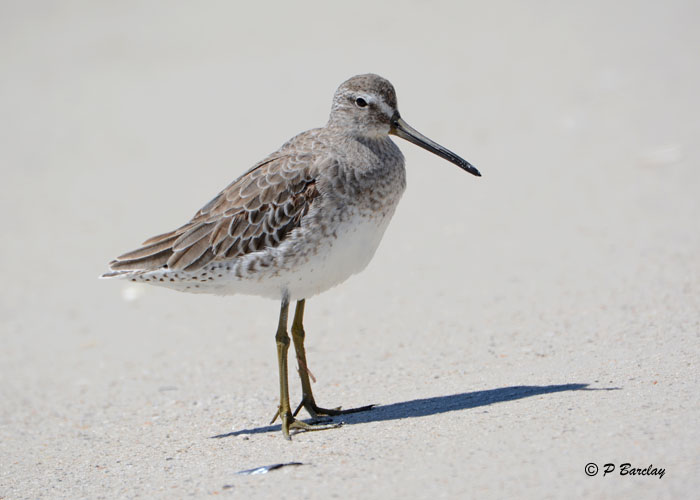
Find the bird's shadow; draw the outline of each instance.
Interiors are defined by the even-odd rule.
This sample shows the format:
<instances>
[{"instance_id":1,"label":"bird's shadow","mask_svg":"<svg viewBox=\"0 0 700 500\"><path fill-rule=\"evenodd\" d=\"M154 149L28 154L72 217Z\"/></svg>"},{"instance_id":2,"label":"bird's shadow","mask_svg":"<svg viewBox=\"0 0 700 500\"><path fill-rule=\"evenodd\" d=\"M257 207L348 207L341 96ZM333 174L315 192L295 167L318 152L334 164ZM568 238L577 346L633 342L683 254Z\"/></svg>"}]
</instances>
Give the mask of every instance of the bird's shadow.
<instances>
[{"instance_id":1,"label":"bird's shadow","mask_svg":"<svg viewBox=\"0 0 700 500\"><path fill-rule=\"evenodd\" d=\"M334 422L341 422L346 425L421 417L486 406L496 403L510 401L535 396L566 391L577 391L616 390L620 388L589 388L588 384L576 383L571 384L540 386L515 386L420 399L386 405L377 406L368 411L344 415L334 418ZM281 430L281 425L268 425L268 426L246 429L213 436L210 437L217 439L242 435L264 433Z\"/></svg>"}]
</instances>

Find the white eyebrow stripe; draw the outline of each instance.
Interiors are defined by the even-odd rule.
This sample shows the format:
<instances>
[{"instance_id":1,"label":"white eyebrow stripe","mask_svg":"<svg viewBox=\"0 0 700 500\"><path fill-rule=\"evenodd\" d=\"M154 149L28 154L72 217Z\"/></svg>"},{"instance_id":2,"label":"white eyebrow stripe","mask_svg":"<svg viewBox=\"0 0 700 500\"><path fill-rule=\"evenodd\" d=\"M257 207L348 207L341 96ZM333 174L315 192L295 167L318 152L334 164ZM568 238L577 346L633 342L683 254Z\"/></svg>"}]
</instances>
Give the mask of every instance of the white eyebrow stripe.
<instances>
[{"instance_id":1,"label":"white eyebrow stripe","mask_svg":"<svg viewBox=\"0 0 700 500\"><path fill-rule=\"evenodd\" d=\"M378 98L374 100L383 113L389 117L393 117L394 110L386 103L380 98Z\"/></svg>"}]
</instances>

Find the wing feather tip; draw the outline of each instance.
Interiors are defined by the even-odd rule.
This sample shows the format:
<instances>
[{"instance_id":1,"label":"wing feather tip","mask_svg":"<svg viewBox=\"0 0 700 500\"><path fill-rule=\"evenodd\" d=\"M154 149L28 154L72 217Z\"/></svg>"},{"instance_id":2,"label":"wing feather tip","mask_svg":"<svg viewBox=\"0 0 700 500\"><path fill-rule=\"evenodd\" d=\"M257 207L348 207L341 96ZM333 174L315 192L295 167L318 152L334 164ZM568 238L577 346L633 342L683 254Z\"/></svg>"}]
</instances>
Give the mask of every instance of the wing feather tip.
<instances>
[{"instance_id":1,"label":"wing feather tip","mask_svg":"<svg viewBox=\"0 0 700 500\"><path fill-rule=\"evenodd\" d=\"M102 274L98 276L98 279L105 279L122 278L131 273L130 271L111 271Z\"/></svg>"}]
</instances>

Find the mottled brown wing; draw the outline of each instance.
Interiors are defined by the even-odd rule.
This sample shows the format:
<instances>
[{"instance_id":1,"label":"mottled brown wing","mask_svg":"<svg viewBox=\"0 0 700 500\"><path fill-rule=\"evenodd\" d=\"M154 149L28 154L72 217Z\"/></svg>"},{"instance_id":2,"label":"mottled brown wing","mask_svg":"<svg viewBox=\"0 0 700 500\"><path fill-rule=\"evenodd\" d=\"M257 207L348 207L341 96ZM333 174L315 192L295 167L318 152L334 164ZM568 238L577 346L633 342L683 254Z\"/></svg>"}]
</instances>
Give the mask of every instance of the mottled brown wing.
<instances>
[{"instance_id":1,"label":"mottled brown wing","mask_svg":"<svg viewBox=\"0 0 700 500\"><path fill-rule=\"evenodd\" d=\"M173 270L196 271L212 261L233 259L269 247L277 247L289 234L292 230L300 226L302 217L307 214L319 193L316 187L316 180L311 171L312 155L287 155L270 158L257 165L231 184L195 214L191 221L176 230L153 237L145 241L142 247L122 255L109 264L112 271L148 271L166 267Z\"/></svg>"}]
</instances>

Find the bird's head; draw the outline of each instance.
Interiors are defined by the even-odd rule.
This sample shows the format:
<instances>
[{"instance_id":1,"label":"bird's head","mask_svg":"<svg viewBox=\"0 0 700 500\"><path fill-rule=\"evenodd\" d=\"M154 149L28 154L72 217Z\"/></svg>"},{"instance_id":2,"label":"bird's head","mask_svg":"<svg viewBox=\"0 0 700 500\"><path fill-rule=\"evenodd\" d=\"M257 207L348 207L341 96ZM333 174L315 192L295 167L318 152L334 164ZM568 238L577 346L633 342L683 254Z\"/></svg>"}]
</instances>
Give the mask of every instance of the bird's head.
<instances>
[{"instance_id":1,"label":"bird's head","mask_svg":"<svg viewBox=\"0 0 700 500\"><path fill-rule=\"evenodd\" d=\"M457 155L424 136L407 124L401 117L397 107L396 93L392 84L387 80L375 74L365 74L352 77L341 84L335 92L328 127L341 129L343 133L366 138L382 138L392 134L409 141L455 164L466 171L477 176L481 175L475 167Z\"/></svg>"}]
</instances>

